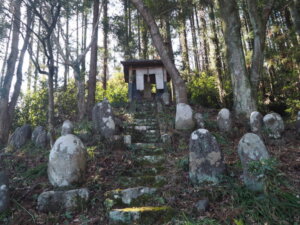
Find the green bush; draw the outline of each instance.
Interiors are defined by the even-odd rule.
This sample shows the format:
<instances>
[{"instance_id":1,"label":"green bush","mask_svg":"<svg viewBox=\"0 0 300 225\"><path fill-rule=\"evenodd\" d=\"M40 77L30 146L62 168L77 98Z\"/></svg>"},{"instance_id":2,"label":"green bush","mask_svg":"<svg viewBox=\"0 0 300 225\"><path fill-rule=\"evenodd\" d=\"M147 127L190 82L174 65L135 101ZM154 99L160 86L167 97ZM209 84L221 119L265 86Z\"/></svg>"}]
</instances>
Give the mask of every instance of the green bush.
<instances>
[{"instance_id":1,"label":"green bush","mask_svg":"<svg viewBox=\"0 0 300 225\"><path fill-rule=\"evenodd\" d=\"M107 90L105 91L102 87L101 85L97 85L96 94L96 102L101 102L106 97L112 105L119 105L127 102L128 100L128 84L126 83L125 82L123 73L119 72L118 72L110 79L108 80L107 85Z\"/></svg>"},{"instance_id":2,"label":"green bush","mask_svg":"<svg viewBox=\"0 0 300 225\"><path fill-rule=\"evenodd\" d=\"M216 78L215 76L210 76L206 73L202 73L199 77L197 76L193 76L187 84L188 89L188 93L191 100L191 103L196 104L201 104L202 106L209 107L215 107L215 108L219 107L219 97Z\"/></svg>"},{"instance_id":3,"label":"green bush","mask_svg":"<svg viewBox=\"0 0 300 225\"><path fill-rule=\"evenodd\" d=\"M34 92L27 92L24 96L23 93L20 97L20 101L16 108L16 111L14 123L14 128L25 124L29 124L33 126L39 126L37 125L45 126L47 123L48 100L48 95L45 81L39 89Z\"/></svg>"},{"instance_id":4,"label":"green bush","mask_svg":"<svg viewBox=\"0 0 300 225\"><path fill-rule=\"evenodd\" d=\"M16 114L14 124L14 128L25 124L29 124L34 127L39 125L43 126L47 126L48 106L48 92L46 82L43 82L40 88L34 92L31 91L26 93L20 97L20 101L16 108ZM55 126L61 123L67 119L75 119L77 114L77 97L76 89L74 81L70 81L65 91L62 87L55 92L54 96L55 108L54 106L55 114Z\"/></svg>"}]
</instances>

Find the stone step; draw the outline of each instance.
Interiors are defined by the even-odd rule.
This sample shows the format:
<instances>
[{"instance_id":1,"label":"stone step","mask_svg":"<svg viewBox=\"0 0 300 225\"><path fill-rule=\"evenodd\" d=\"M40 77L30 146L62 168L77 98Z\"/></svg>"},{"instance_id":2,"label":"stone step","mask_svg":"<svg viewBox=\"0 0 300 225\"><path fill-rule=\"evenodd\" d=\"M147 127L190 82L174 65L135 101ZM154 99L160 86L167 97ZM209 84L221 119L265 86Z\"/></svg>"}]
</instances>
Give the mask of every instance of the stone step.
<instances>
[{"instance_id":1,"label":"stone step","mask_svg":"<svg viewBox=\"0 0 300 225\"><path fill-rule=\"evenodd\" d=\"M156 118L147 118L143 119L136 119L133 121L138 122L157 122Z\"/></svg>"},{"instance_id":2,"label":"stone step","mask_svg":"<svg viewBox=\"0 0 300 225\"><path fill-rule=\"evenodd\" d=\"M158 206L161 205L165 204L165 200L161 197L156 188L142 187L134 187L136 188L120 189L119 189L111 191L105 193L105 197L106 199L104 203L107 211L108 211L114 208L135 207L139 207L145 205L145 204Z\"/></svg>"},{"instance_id":3,"label":"stone step","mask_svg":"<svg viewBox=\"0 0 300 225\"><path fill-rule=\"evenodd\" d=\"M149 133L154 133L159 131L160 130L155 130L156 127L150 126L135 126L132 128L136 131L144 132Z\"/></svg>"},{"instance_id":4,"label":"stone step","mask_svg":"<svg viewBox=\"0 0 300 225\"><path fill-rule=\"evenodd\" d=\"M133 142L147 141L149 143L160 143L161 141L161 139L157 137L147 137L149 138L141 136L139 137L137 137L133 138Z\"/></svg>"},{"instance_id":5,"label":"stone step","mask_svg":"<svg viewBox=\"0 0 300 225\"><path fill-rule=\"evenodd\" d=\"M125 225L130 224L141 225L162 224L166 223L172 219L175 214L175 210L170 207L166 206L155 207L151 206L145 206L143 207L126 208L120 209L115 209L109 212L109 224L112 225Z\"/></svg>"},{"instance_id":6,"label":"stone step","mask_svg":"<svg viewBox=\"0 0 300 225\"><path fill-rule=\"evenodd\" d=\"M158 166L162 165L165 161L166 160L164 156L162 155L144 155L146 156L141 156L136 159L135 164L142 166L149 165L154 166Z\"/></svg>"},{"instance_id":7,"label":"stone step","mask_svg":"<svg viewBox=\"0 0 300 225\"><path fill-rule=\"evenodd\" d=\"M144 150L148 149L146 150L156 149L161 147L161 144L153 143L135 143L130 145L131 149L136 150L140 150L140 149Z\"/></svg>"},{"instance_id":8,"label":"stone step","mask_svg":"<svg viewBox=\"0 0 300 225\"><path fill-rule=\"evenodd\" d=\"M164 186L167 182L167 181L166 177L159 175L154 176L148 175L147 176L129 177L120 177L119 180L120 188L127 188L139 186L145 186L154 187L156 188Z\"/></svg>"},{"instance_id":9,"label":"stone step","mask_svg":"<svg viewBox=\"0 0 300 225\"><path fill-rule=\"evenodd\" d=\"M164 149L162 148L156 147L158 148L151 148L153 149L149 148L151 149L147 148L141 149L132 148L132 152L133 150L134 154L139 155L159 155L164 154Z\"/></svg>"},{"instance_id":10,"label":"stone step","mask_svg":"<svg viewBox=\"0 0 300 225\"><path fill-rule=\"evenodd\" d=\"M141 168L136 168L127 170L121 175L124 176L136 177L145 176L154 176L158 175L165 170L165 167L163 166L150 166L148 167L144 166Z\"/></svg>"},{"instance_id":11,"label":"stone step","mask_svg":"<svg viewBox=\"0 0 300 225\"><path fill-rule=\"evenodd\" d=\"M135 119L143 119L150 118L154 118L156 114L156 112L152 111L154 112L150 111L144 111L142 112L134 113L134 115L133 115Z\"/></svg>"}]
</instances>

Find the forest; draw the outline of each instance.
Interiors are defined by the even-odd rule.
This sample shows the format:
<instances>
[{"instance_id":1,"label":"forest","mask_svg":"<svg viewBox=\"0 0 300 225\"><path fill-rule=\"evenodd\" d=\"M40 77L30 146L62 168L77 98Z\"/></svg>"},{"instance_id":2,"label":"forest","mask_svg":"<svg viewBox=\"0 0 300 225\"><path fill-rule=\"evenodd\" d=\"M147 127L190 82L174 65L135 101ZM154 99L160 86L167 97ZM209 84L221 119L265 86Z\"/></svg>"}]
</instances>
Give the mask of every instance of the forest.
<instances>
[{"instance_id":1,"label":"forest","mask_svg":"<svg viewBox=\"0 0 300 225\"><path fill-rule=\"evenodd\" d=\"M232 224L300 224L300 0L43 0L1 0L0 5L0 224L138 224L142 225L159 224L171 225Z\"/></svg>"}]
</instances>

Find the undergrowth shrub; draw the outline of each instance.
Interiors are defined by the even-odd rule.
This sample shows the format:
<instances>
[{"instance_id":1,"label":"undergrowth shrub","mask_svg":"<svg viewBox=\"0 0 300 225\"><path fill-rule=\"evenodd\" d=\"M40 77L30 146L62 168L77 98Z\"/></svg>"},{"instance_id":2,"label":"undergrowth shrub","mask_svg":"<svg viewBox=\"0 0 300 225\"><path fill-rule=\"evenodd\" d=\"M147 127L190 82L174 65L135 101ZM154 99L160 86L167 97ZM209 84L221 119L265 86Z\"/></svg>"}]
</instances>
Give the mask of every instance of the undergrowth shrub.
<instances>
[{"instance_id":1,"label":"undergrowth shrub","mask_svg":"<svg viewBox=\"0 0 300 225\"><path fill-rule=\"evenodd\" d=\"M217 85L216 77L214 76L210 76L206 73L201 73L200 76L195 76L191 77L188 83L187 82L188 93L192 104L199 104L206 107L213 107L218 108L219 106L219 99Z\"/></svg>"},{"instance_id":2,"label":"undergrowth shrub","mask_svg":"<svg viewBox=\"0 0 300 225\"><path fill-rule=\"evenodd\" d=\"M107 98L110 103L114 106L117 107L117 106L121 106L127 103L128 99L128 84L126 83L125 82L123 73L119 72L118 72L110 79L108 80L107 85L107 90L105 91L102 87L101 85L97 85L96 92L96 102L101 102L105 98Z\"/></svg>"}]
</instances>

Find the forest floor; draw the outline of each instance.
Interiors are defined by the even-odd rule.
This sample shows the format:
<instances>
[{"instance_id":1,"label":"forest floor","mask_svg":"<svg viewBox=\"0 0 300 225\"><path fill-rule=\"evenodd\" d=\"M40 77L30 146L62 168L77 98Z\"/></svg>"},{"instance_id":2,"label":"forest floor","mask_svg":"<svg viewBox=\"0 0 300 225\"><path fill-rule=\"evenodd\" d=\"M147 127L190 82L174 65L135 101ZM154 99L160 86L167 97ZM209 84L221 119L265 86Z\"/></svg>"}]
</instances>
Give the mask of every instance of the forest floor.
<instances>
[{"instance_id":1,"label":"forest floor","mask_svg":"<svg viewBox=\"0 0 300 225\"><path fill-rule=\"evenodd\" d=\"M247 131L241 124L236 124L232 135L225 135L218 132L216 122L217 110L201 108L197 110L204 114L207 129L213 133L221 147L227 167L227 174L219 185L204 185L200 187L194 186L190 183L188 173L188 146L190 134L173 131L173 142L168 151L165 174L169 179L163 191L167 204L178 210L177 216L169 224L193 225L198 224L234 224L238 225L249 224L300 224L300 205L299 201L300 187L300 139L296 135L293 124L288 124L284 137L285 143L281 145L266 145L273 158L277 160L277 164L266 169L270 172L268 179L268 189L265 195L249 192L243 186L240 179L242 171L237 151L237 146L240 139ZM24 148L10 154L2 154L0 167L8 172L10 178L11 204L10 210L0 215L0 224L26 225L39 224L108 224L106 213L103 205L105 192L118 188L116 180L125 171L134 167L130 152L123 146L102 144L88 146L89 158L88 162L87 181L79 187L87 187L90 191L90 202L87 208L75 213L65 213L47 214L38 212L36 208L38 195L45 191L53 190L47 178L47 165L49 150L35 148L31 143ZM205 212L199 212L193 207L195 203L204 198L209 198L209 209Z\"/></svg>"}]
</instances>

